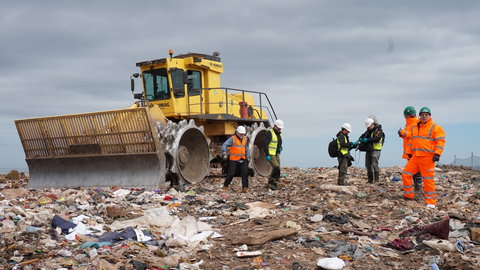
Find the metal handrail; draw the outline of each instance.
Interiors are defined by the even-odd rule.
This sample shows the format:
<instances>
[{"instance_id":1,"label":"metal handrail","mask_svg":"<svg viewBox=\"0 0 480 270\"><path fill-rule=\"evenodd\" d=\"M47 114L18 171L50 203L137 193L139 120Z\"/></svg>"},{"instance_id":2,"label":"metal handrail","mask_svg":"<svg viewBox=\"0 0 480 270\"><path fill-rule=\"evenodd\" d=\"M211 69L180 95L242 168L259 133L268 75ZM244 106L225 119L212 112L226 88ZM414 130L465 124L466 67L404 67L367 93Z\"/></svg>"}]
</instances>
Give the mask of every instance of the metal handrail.
<instances>
[{"instance_id":1,"label":"metal handrail","mask_svg":"<svg viewBox=\"0 0 480 270\"><path fill-rule=\"evenodd\" d=\"M203 114L203 104L220 104L218 103L203 103L203 91L206 90L208 91L213 90L224 90L226 99L225 102L225 109L226 109L225 113L228 114L228 110L229 98L228 99L229 90L243 93L242 94L242 102L245 102L245 93L258 94L259 100L259 104L252 104L260 109L260 119L264 118L263 117L263 109L265 108L270 116L274 116L275 119L277 119L277 116L269 98L267 94L263 92L248 90L232 88L220 87L214 88L197 88L194 90L200 90L200 103L190 103L190 96L187 91L188 113L189 116L191 112L190 107L192 105L200 105L200 113ZM268 106L264 106L262 103L262 97L263 95L268 103Z\"/></svg>"}]
</instances>

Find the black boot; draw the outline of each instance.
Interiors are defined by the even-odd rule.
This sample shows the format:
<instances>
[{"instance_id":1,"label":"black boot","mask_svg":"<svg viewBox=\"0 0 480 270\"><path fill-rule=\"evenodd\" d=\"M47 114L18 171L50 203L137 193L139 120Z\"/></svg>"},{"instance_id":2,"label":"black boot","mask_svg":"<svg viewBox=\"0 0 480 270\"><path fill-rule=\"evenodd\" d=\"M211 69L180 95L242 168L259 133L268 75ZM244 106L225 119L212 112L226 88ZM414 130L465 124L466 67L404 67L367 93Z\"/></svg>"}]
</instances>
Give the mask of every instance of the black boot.
<instances>
[{"instance_id":1,"label":"black boot","mask_svg":"<svg viewBox=\"0 0 480 270\"><path fill-rule=\"evenodd\" d=\"M373 171L367 171L368 181L368 183L373 183L374 179L374 175Z\"/></svg>"},{"instance_id":2,"label":"black boot","mask_svg":"<svg viewBox=\"0 0 480 270\"><path fill-rule=\"evenodd\" d=\"M272 190L278 190L278 187L276 181L273 179L269 179L267 187Z\"/></svg>"},{"instance_id":3,"label":"black boot","mask_svg":"<svg viewBox=\"0 0 480 270\"><path fill-rule=\"evenodd\" d=\"M418 173L413 176L414 187L414 191L416 192L420 192L422 189L422 181L423 183L421 175Z\"/></svg>"},{"instance_id":4,"label":"black boot","mask_svg":"<svg viewBox=\"0 0 480 270\"><path fill-rule=\"evenodd\" d=\"M374 182L379 183L380 181L379 182L380 177L380 175L379 177L380 172L374 172Z\"/></svg>"}]
</instances>

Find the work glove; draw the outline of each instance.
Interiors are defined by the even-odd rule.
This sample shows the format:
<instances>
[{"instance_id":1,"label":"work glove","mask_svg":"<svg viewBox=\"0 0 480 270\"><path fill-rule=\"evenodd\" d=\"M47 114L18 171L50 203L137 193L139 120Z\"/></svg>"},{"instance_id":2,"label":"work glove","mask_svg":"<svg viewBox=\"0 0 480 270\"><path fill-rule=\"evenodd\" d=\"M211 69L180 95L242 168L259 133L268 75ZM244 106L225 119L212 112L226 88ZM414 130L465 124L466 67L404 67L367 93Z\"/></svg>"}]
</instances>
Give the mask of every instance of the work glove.
<instances>
[{"instance_id":1,"label":"work glove","mask_svg":"<svg viewBox=\"0 0 480 270\"><path fill-rule=\"evenodd\" d=\"M282 152L283 148L281 147L278 148L278 153L280 154Z\"/></svg>"},{"instance_id":2,"label":"work glove","mask_svg":"<svg viewBox=\"0 0 480 270\"><path fill-rule=\"evenodd\" d=\"M223 160L227 160L228 159L228 155L225 153L224 152L222 156Z\"/></svg>"},{"instance_id":3,"label":"work glove","mask_svg":"<svg viewBox=\"0 0 480 270\"><path fill-rule=\"evenodd\" d=\"M433 158L432 159L433 162L435 162L439 161L440 157L440 155L438 154L434 154Z\"/></svg>"},{"instance_id":4,"label":"work glove","mask_svg":"<svg viewBox=\"0 0 480 270\"><path fill-rule=\"evenodd\" d=\"M410 159L412 158L412 154L407 154L409 160Z\"/></svg>"},{"instance_id":5,"label":"work glove","mask_svg":"<svg viewBox=\"0 0 480 270\"><path fill-rule=\"evenodd\" d=\"M266 156L266 160L269 161L271 161L271 156Z\"/></svg>"},{"instance_id":6,"label":"work glove","mask_svg":"<svg viewBox=\"0 0 480 270\"><path fill-rule=\"evenodd\" d=\"M402 129L400 128L398 131L398 133L399 137L403 137L402 133Z\"/></svg>"},{"instance_id":7,"label":"work glove","mask_svg":"<svg viewBox=\"0 0 480 270\"><path fill-rule=\"evenodd\" d=\"M367 143L368 142L368 138L360 138L359 141L361 143Z\"/></svg>"},{"instance_id":8,"label":"work glove","mask_svg":"<svg viewBox=\"0 0 480 270\"><path fill-rule=\"evenodd\" d=\"M354 148L358 146L359 142L358 141L356 142L350 142L351 148Z\"/></svg>"}]
</instances>

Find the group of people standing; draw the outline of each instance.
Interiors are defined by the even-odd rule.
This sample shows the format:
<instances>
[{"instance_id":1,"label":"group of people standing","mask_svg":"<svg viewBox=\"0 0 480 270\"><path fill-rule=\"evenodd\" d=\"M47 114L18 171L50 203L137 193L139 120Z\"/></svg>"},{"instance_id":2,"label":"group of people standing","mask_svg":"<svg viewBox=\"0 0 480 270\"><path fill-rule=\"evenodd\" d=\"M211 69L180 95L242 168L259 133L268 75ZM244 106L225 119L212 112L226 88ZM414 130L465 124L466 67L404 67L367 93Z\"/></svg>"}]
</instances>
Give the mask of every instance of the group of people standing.
<instances>
[{"instance_id":1,"label":"group of people standing","mask_svg":"<svg viewBox=\"0 0 480 270\"><path fill-rule=\"evenodd\" d=\"M403 191L403 198L409 200L414 199L414 191L420 191L421 182L423 182L423 189L425 201L428 208L436 208L436 198L434 174L435 162L439 161L445 145L445 133L442 127L434 122L431 117L431 111L427 106L420 109L418 118L414 107L409 106L404 109L404 115L406 123L404 128L399 130L398 134L403 140L403 152L402 157L408 161L402 173ZM338 157L338 169L339 171L337 185L346 185L347 168L352 164L353 158L350 154L351 149L357 148L361 151L365 151L365 166L367 170L368 183L374 183L379 181L380 177L379 159L382 148L385 141L385 135L375 116L371 115L365 121L366 132L362 134L356 142L350 142L348 135L352 130L351 126L348 122L341 125L341 130L337 133Z\"/></svg>"},{"instance_id":2,"label":"group of people standing","mask_svg":"<svg viewBox=\"0 0 480 270\"><path fill-rule=\"evenodd\" d=\"M378 123L375 115L370 115L365 121L366 130L359 138L356 142L350 142L348 134L352 131L351 125L349 123L345 123L341 126L341 130L337 134L337 143L339 151L338 160L339 164L338 167L339 173L337 183L339 185L347 185L346 178L348 167L352 165L353 158L350 154L350 150L358 147L360 151L366 152L365 159L365 166L367 169L368 183L378 182L380 178L380 172L379 161L380 155L385 139L385 135L380 124Z\"/></svg>"},{"instance_id":3,"label":"group of people standing","mask_svg":"<svg viewBox=\"0 0 480 270\"><path fill-rule=\"evenodd\" d=\"M441 126L432 121L430 108L426 107L421 108L418 117L414 107L409 106L404 109L405 127L399 130L398 134L403 140L403 152L402 156L407 162L402 172L403 192L403 198L409 200L414 199L415 191L419 192L423 181L423 193L428 208L436 208L436 198L434 174L435 162L439 161L445 145L445 132ZM352 165L353 158L350 154L350 150L357 148L365 153L365 165L367 172L368 183L375 183L380 181L380 174L379 159L385 140L385 134L375 115L371 115L364 121L366 130L355 143L349 140L349 133L353 130L349 123L341 124L341 129L336 136L336 141L338 149L338 173L337 185L347 185L346 179L348 167ZM242 180L242 192L247 194L249 185L248 177L249 173L248 164L248 140L245 126L238 126L234 135L227 139L222 146L222 151L224 159L228 160L228 172L222 190L227 191L235 175L239 169ZM274 122L274 126L267 131L265 138L263 151L266 159L272 168L267 187L272 190L278 189L278 183L280 176L280 154L282 150L282 142L281 131L284 127L283 121L278 119ZM229 148L229 155L226 154Z\"/></svg>"}]
</instances>

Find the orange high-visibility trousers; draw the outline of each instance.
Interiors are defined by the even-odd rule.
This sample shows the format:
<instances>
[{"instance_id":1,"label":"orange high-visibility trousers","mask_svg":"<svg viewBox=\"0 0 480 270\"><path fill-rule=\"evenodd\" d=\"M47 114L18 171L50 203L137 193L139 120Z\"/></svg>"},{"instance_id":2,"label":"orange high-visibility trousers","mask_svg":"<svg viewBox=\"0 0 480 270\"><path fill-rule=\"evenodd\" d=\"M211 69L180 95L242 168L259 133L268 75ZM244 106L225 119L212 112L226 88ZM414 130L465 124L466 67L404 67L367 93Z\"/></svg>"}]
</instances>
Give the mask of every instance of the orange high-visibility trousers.
<instances>
[{"instance_id":1,"label":"orange high-visibility trousers","mask_svg":"<svg viewBox=\"0 0 480 270\"><path fill-rule=\"evenodd\" d=\"M406 198L413 199L414 197L413 177L416 173L420 172L422 176L424 193L425 201L428 204L436 205L436 194L435 189L434 170L435 164L432 160L433 156L416 156L414 155L407 163L402 173L402 179L403 183L404 195Z\"/></svg>"}]
</instances>

